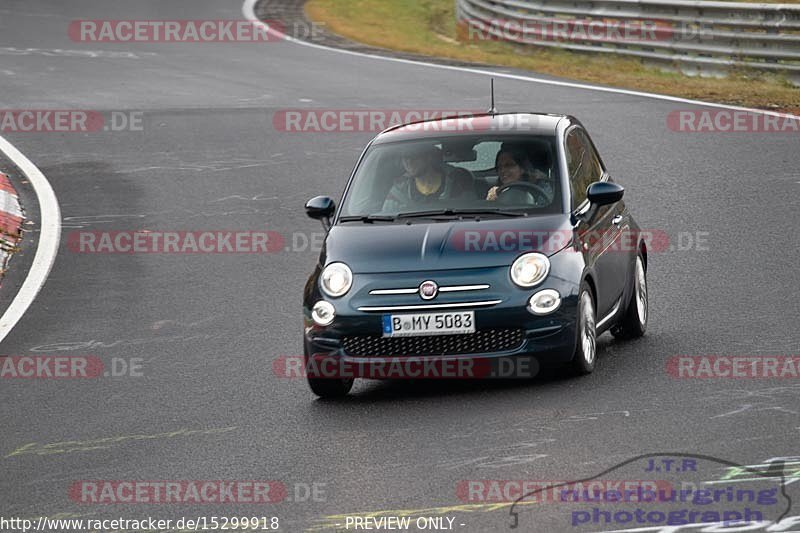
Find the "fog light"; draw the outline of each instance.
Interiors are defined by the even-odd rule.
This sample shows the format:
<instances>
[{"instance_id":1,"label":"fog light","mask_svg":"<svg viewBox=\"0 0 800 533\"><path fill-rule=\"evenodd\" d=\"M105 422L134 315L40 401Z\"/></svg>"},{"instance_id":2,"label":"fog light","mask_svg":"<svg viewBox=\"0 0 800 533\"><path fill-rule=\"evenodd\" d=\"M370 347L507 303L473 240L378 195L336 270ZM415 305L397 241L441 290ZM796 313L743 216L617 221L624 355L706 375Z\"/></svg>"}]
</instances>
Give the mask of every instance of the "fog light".
<instances>
[{"instance_id":1,"label":"fog light","mask_svg":"<svg viewBox=\"0 0 800 533\"><path fill-rule=\"evenodd\" d=\"M320 326L326 326L331 324L335 317L335 310L333 304L323 300L314 304L311 315L315 323Z\"/></svg>"},{"instance_id":2,"label":"fog light","mask_svg":"<svg viewBox=\"0 0 800 533\"><path fill-rule=\"evenodd\" d=\"M529 299L528 310L535 315L545 315L553 312L559 308L561 301L560 295L556 290L550 289L546 289L536 293Z\"/></svg>"}]
</instances>

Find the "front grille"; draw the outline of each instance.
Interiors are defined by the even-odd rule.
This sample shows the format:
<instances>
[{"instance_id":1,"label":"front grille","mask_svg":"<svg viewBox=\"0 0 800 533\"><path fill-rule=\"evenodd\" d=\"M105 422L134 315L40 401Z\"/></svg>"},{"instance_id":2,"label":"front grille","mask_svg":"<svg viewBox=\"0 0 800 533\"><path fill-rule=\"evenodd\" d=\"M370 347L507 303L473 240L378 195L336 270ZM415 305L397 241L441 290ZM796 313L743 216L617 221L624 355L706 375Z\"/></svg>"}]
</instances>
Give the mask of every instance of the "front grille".
<instances>
[{"instance_id":1,"label":"front grille","mask_svg":"<svg viewBox=\"0 0 800 533\"><path fill-rule=\"evenodd\" d=\"M516 349L523 343L523 332L519 329L489 329L470 334L439 335L427 336L399 337L357 336L345 336L342 341L344 349L347 355L360 357L377 356L423 356L476 354L500 352Z\"/></svg>"}]
</instances>

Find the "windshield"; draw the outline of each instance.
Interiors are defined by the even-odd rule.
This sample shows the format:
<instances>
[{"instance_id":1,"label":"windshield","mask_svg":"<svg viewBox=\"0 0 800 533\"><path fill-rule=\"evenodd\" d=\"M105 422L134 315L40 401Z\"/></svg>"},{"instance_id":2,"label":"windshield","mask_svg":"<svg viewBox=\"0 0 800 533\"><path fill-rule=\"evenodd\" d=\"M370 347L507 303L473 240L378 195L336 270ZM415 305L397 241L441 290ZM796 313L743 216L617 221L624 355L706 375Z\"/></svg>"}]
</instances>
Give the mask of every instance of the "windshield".
<instances>
[{"instance_id":1,"label":"windshield","mask_svg":"<svg viewBox=\"0 0 800 533\"><path fill-rule=\"evenodd\" d=\"M525 137L483 136L416 140L373 145L365 155L343 200L339 220L346 221L365 219L388 220L415 214L448 215L510 213L533 215L562 213L561 191L554 137L535 136Z\"/></svg>"}]
</instances>

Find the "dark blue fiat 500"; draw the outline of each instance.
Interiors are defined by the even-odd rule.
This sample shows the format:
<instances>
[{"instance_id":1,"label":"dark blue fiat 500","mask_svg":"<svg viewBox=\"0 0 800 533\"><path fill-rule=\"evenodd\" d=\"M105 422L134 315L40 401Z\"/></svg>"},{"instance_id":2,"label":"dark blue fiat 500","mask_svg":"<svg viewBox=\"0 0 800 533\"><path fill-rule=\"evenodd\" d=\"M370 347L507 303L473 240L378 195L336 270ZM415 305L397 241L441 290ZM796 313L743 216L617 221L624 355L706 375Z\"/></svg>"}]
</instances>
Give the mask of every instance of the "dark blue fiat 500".
<instances>
[{"instance_id":1,"label":"dark blue fiat 500","mask_svg":"<svg viewBox=\"0 0 800 533\"><path fill-rule=\"evenodd\" d=\"M592 373L596 360L596 337L607 330L620 339L643 336L647 323L648 306L646 282L647 244L622 200L624 188L613 182L582 123L570 116L511 112L425 121L387 129L369 143L350 177L338 208L329 197L315 197L305 204L308 216L322 221L328 231L319 261L304 290L304 347L307 367L320 355L333 362L374 365L405 358L427 361L521 360L565 364L578 374ZM309 372L308 379L312 391L322 397L343 396L352 389L354 374Z\"/></svg>"}]
</instances>

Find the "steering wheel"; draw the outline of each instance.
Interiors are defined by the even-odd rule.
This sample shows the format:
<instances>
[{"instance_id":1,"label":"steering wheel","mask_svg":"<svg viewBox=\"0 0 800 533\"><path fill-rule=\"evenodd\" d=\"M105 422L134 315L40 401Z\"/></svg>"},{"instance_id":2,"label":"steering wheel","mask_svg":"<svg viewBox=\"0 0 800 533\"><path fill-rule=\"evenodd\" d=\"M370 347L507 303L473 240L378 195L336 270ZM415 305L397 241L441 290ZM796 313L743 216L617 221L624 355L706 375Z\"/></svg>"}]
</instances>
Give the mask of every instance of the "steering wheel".
<instances>
[{"instance_id":1,"label":"steering wheel","mask_svg":"<svg viewBox=\"0 0 800 533\"><path fill-rule=\"evenodd\" d=\"M524 191L530 193L534 200L535 204L544 206L549 204L551 200L549 195L540 187L530 182L518 181L500 187L497 191L497 197L499 198L501 194L513 189L519 189Z\"/></svg>"}]
</instances>

